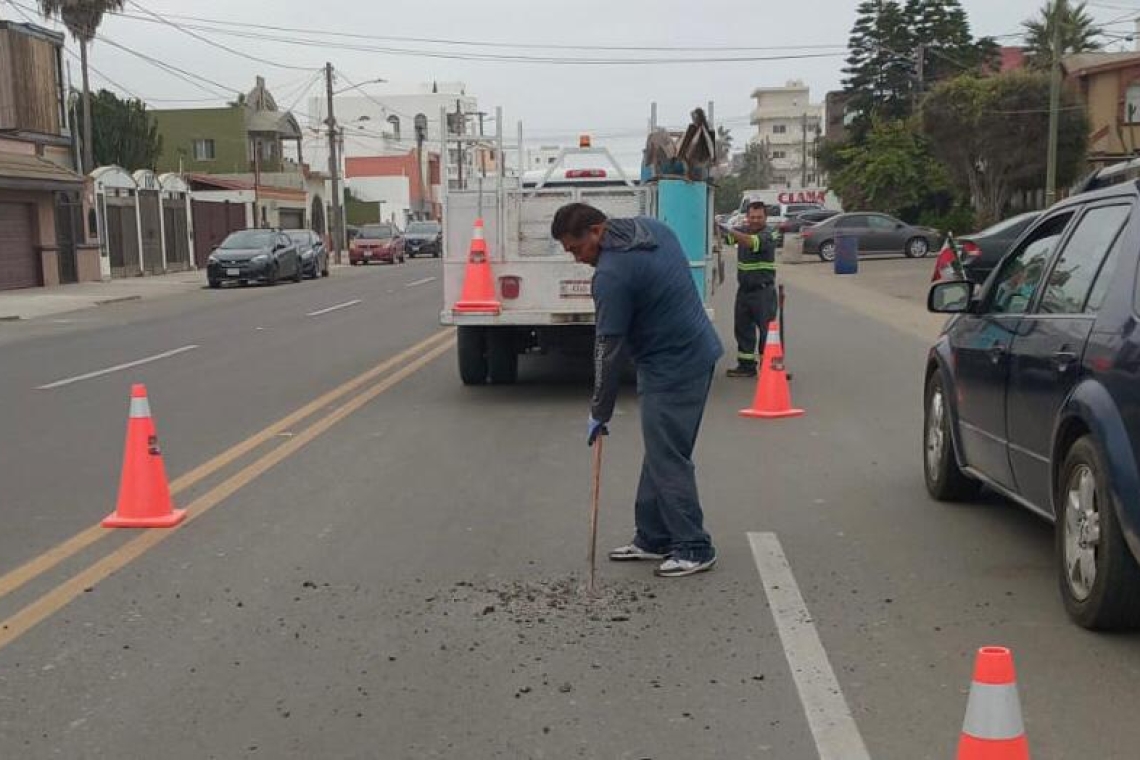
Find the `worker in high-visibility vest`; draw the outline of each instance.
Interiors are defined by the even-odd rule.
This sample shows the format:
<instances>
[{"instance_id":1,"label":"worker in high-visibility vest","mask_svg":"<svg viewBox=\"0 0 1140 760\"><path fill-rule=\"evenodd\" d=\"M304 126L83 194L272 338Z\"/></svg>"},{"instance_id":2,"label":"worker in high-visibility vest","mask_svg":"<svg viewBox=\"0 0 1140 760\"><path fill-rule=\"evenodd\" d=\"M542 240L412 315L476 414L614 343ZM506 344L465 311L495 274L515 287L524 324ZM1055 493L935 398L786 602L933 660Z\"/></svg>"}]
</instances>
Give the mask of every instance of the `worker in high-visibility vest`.
<instances>
[{"instance_id":1,"label":"worker in high-visibility vest","mask_svg":"<svg viewBox=\"0 0 1140 760\"><path fill-rule=\"evenodd\" d=\"M721 226L727 244L737 246L737 277L738 287L735 304L734 325L738 351L737 366L726 371L729 377L756 377L758 359L764 351L769 323L777 317L778 301L776 282L776 243L767 229L767 207L762 201L754 200L748 206L745 232Z\"/></svg>"}]
</instances>

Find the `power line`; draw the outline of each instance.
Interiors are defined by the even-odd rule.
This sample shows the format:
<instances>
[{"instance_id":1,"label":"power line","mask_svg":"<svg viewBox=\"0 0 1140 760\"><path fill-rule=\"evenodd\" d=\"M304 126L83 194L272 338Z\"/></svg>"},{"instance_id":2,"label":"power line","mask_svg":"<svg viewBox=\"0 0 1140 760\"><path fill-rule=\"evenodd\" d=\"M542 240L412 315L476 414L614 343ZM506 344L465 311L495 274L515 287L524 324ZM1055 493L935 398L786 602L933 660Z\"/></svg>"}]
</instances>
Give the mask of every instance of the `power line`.
<instances>
[{"instance_id":1,"label":"power line","mask_svg":"<svg viewBox=\"0 0 1140 760\"><path fill-rule=\"evenodd\" d=\"M188 24L184 27L244 39L268 41L295 46L361 52L379 53L389 55L495 63L598 66L632 65L636 66L708 63L748 63L827 58L846 55L845 51L818 53L803 53L761 56L724 56L649 58L586 58L543 56L509 55L482 53L461 53L369 45L338 43L308 38L285 37L281 35L234 31L213 27ZM832 50L840 46L827 46Z\"/></svg>"},{"instance_id":2,"label":"power line","mask_svg":"<svg viewBox=\"0 0 1140 760\"><path fill-rule=\"evenodd\" d=\"M765 51L846 48L846 44L834 45L813 44L809 45L743 46L705 45L697 46L646 46L584 45L545 43L516 43L476 41L457 39L355 33L333 30L323 30L220 20L188 15L168 14L170 18L235 28L298 33L352 39L393 41L455 46L529 50L534 49L585 50L632 52L706 52L711 50L727 52L756 52ZM114 15L141 20L148 20L117 11Z\"/></svg>"},{"instance_id":3,"label":"power line","mask_svg":"<svg viewBox=\"0 0 1140 760\"><path fill-rule=\"evenodd\" d=\"M129 0L130 4L152 17L159 22L177 30L193 38L201 41L211 46L249 60L284 69L303 71L310 71L313 67L302 67L283 63L251 55L211 40L186 28L180 26L151 11L133 0Z\"/></svg>"},{"instance_id":4,"label":"power line","mask_svg":"<svg viewBox=\"0 0 1140 760\"><path fill-rule=\"evenodd\" d=\"M226 100L232 96L225 94L220 94L199 83L205 82L212 86L225 90L226 86L202 76L184 70L122 45L102 35L97 35L97 39L168 72L187 82L203 91L214 95L220 99ZM235 88L232 92L239 92Z\"/></svg>"}]
</instances>

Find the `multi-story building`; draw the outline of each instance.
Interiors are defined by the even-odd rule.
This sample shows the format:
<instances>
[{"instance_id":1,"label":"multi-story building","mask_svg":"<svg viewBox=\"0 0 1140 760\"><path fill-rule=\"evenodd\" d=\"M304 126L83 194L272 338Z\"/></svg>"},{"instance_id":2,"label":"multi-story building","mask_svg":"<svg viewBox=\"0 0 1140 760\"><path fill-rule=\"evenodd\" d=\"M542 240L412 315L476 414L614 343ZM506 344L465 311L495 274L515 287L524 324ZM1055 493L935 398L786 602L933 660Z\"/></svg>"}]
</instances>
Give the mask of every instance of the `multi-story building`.
<instances>
[{"instance_id":1,"label":"multi-story building","mask_svg":"<svg viewBox=\"0 0 1140 760\"><path fill-rule=\"evenodd\" d=\"M777 187L810 186L817 184L819 180L815 159L815 144L820 135L823 106L810 103L810 89L801 80L789 81L784 87L758 88L751 94L756 103L750 122L758 128L752 142L761 142L767 145L774 170L773 185Z\"/></svg>"},{"instance_id":2,"label":"multi-story building","mask_svg":"<svg viewBox=\"0 0 1140 760\"><path fill-rule=\"evenodd\" d=\"M562 149L559 145L542 145L537 148L528 150L526 165L528 171L540 171L545 170L556 161Z\"/></svg>"},{"instance_id":3,"label":"multi-story building","mask_svg":"<svg viewBox=\"0 0 1140 760\"><path fill-rule=\"evenodd\" d=\"M1066 56L1062 62L1068 87L1078 94L1087 111L1089 124L1089 142L1087 160L1093 169L1140 156L1140 52L1126 52L1108 53L1098 52Z\"/></svg>"},{"instance_id":4,"label":"multi-story building","mask_svg":"<svg viewBox=\"0 0 1140 760\"><path fill-rule=\"evenodd\" d=\"M304 160L304 133L293 113L281 110L262 77L258 76L250 92L227 106L216 108L156 110L151 113L162 139L162 152L157 163L158 172L176 172L189 176L197 199L245 206L242 226L258 226L313 229L325 233L328 215L325 202L324 176L311 171ZM230 226L214 224L204 219L200 229L217 228L217 234L224 234Z\"/></svg>"},{"instance_id":5,"label":"multi-story building","mask_svg":"<svg viewBox=\"0 0 1140 760\"><path fill-rule=\"evenodd\" d=\"M85 180L76 170L75 152L62 78L63 35L34 25L0 21L0 289L31 287L102 279L98 245L86 244Z\"/></svg>"}]
</instances>

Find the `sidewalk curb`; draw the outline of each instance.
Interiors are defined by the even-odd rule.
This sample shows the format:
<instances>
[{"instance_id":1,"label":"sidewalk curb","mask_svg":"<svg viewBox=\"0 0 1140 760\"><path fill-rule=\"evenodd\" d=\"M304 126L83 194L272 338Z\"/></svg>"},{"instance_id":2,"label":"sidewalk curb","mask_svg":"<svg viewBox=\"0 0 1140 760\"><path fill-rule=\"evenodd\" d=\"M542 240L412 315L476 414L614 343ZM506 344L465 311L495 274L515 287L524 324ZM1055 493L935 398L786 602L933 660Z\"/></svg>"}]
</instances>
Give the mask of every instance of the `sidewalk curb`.
<instances>
[{"instance_id":1,"label":"sidewalk curb","mask_svg":"<svg viewBox=\"0 0 1140 760\"><path fill-rule=\"evenodd\" d=\"M126 296L94 301L96 306L102 306L128 302L139 301L144 298L140 295L129 295L131 296Z\"/></svg>"}]
</instances>

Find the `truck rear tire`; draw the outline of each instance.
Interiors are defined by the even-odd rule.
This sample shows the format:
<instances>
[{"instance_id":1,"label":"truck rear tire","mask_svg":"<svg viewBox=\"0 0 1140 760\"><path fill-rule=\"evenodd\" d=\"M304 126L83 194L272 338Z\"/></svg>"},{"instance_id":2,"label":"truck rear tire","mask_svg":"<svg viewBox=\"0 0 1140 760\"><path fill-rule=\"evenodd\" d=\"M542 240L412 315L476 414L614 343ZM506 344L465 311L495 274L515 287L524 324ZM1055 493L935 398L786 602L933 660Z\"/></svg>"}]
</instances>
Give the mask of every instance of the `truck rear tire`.
<instances>
[{"instance_id":1,"label":"truck rear tire","mask_svg":"<svg viewBox=\"0 0 1140 760\"><path fill-rule=\"evenodd\" d=\"M488 373L488 364L486 352L487 344L485 327L466 327L460 326L457 332L457 352L460 377L464 385L472 386L485 384Z\"/></svg>"},{"instance_id":2,"label":"truck rear tire","mask_svg":"<svg viewBox=\"0 0 1140 760\"><path fill-rule=\"evenodd\" d=\"M487 361L491 383L497 385L509 385L517 382L519 357L515 340L515 331L511 328L487 329Z\"/></svg>"}]
</instances>

